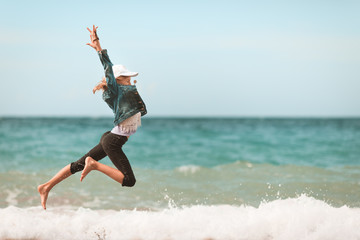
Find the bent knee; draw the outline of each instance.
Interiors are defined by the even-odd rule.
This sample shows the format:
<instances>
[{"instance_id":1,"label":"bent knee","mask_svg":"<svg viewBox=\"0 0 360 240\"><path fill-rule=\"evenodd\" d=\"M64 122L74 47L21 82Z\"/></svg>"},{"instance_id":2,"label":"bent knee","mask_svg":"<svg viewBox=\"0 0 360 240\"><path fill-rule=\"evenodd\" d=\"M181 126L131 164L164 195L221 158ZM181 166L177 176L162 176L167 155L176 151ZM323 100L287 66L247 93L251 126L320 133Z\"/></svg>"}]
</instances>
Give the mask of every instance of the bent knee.
<instances>
[{"instance_id":1,"label":"bent knee","mask_svg":"<svg viewBox=\"0 0 360 240\"><path fill-rule=\"evenodd\" d=\"M84 168L84 164L77 162L72 162L70 165L70 170L71 174L75 174L75 173L83 170Z\"/></svg>"},{"instance_id":2,"label":"bent knee","mask_svg":"<svg viewBox=\"0 0 360 240\"><path fill-rule=\"evenodd\" d=\"M137 180L133 177L134 178L124 178L122 186L131 187L133 187L135 185L136 181Z\"/></svg>"}]
</instances>

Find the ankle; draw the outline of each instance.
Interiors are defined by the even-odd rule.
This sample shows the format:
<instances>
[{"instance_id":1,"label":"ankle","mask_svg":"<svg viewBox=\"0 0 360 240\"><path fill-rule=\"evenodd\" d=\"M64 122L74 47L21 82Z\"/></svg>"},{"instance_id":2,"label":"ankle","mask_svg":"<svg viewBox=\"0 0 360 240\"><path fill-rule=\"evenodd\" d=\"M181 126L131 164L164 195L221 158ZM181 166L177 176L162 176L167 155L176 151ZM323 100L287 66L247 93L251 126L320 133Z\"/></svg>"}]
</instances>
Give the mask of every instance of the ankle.
<instances>
[{"instance_id":1,"label":"ankle","mask_svg":"<svg viewBox=\"0 0 360 240\"><path fill-rule=\"evenodd\" d=\"M50 191L52 187L51 188L50 183L43 183L45 184L41 184L39 187L39 188L41 191L42 192L49 192Z\"/></svg>"},{"instance_id":2,"label":"ankle","mask_svg":"<svg viewBox=\"0 0 360 240\"><path fill-rule=\"evenodd\" d=\"M98 170L98 162L94 160L91 162L92 171L93 170Z\"/></svg>"}]
</instances>

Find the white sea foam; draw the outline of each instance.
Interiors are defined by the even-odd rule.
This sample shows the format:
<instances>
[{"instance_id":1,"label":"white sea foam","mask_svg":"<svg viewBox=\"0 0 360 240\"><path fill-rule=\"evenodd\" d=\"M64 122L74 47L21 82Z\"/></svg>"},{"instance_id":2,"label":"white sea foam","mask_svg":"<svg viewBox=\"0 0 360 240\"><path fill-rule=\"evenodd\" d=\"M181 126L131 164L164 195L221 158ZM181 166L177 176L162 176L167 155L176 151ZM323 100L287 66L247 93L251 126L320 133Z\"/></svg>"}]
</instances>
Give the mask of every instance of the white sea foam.
<instances>
[{"instance_id":1,"label":"white sea foam","mask_svg":"<svg viewBox=\"0 0 360 240\"><path fill-rule=\"evenodd\" d=\"M193 174L200 170L200 166L192 165L184 165L186 166L181 166L177 168L178 171L182 173L186 173L185 174L189 173Z\"/></svg>"},{"instance_id":2,"label":"white sea foam","mask_svg":"<svg viewBox=\"0 0 360 240\"><path fill-rule=\"evenodd\" d=\"M6 191L8 194L8 195L5 200L9 205L17 205L18 203L17 198L16 200L17 196L22 192L18 189L15 189L11 191L10 190L6 190Z\"/></svg>"},{"instance_id":3,"label":"white sea foam","mask_svg":"<svg viewBox=\"0 0 360 240\"><path fill-rule=\"evenodd\" d=\"M38 207L26 208L8 207L0 210L0 239L8 239L117 239L178 239L182 240L203 239L252 239L256 240L271 239L287 240L292 239L344 239L351 240L360 239L360 209L345 207L335 208L319 200L304 196L296 198L281 200L277 200L267 203L262 203L259 207L223 205L209 206L195 206L180 208L171 208L160 211L112 210L93 210L82 208L74 210L64 208L50 209L45 211Z\"/></svg>"}]
</instances>

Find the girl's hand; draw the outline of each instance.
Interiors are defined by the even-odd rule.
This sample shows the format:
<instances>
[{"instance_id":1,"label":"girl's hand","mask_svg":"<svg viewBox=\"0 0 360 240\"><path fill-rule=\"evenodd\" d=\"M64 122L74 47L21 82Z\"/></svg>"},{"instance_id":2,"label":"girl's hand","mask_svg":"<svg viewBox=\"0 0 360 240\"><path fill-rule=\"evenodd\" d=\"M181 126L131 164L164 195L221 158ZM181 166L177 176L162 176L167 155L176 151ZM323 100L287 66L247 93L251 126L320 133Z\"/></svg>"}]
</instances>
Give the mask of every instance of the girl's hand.
<instances>
[{"instance_id":1,"label":"girl's hand","mask_svg":"<svg viewBox=\"0 0 360 240\"><path fill-rule=\"evenodd\" d=\"M93 30L90 30L88 27L87 29L90 33L90 38L91 42L86 44L92 47L97 51L101 51L102 50L100 44L99 39L97 35L97 32L96 31L98 27L95 27L95 25L93 25Z\"/></svg>"}]
</instances>

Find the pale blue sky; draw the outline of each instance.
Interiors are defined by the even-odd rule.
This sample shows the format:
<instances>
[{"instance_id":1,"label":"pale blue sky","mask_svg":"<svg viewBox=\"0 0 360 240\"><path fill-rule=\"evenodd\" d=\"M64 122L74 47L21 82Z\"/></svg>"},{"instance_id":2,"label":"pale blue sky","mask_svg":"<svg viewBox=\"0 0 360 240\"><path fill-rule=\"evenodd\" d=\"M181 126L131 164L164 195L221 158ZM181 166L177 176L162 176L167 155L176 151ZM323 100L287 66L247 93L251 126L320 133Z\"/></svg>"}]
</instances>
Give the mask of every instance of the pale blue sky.
<instances>
[{"instance_id":1,"label":"pale blue sky","mask_svg":"<svg viewBox=\"0 0 360 240\"><path fill-rule=\"evenodd\" d=\"M280 117L315 116L360 116L360 1L346 1L98 1L1 1L0 13L0 32L1 36L0 71L1 91L0 116L16 115L75 116L112 116L112 112L102 100L100 92L93 96L91 89L103 76L102 66L95 51L86 45L89 39L87 28L96 23L102 47L107 49L112 62L123 64L130 70L139 72L137 87L147 105L149 116L247 116L259 117L276 116Z\"/></svg>"}]
</instances>

